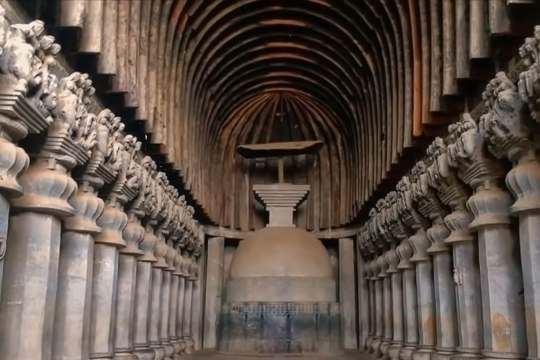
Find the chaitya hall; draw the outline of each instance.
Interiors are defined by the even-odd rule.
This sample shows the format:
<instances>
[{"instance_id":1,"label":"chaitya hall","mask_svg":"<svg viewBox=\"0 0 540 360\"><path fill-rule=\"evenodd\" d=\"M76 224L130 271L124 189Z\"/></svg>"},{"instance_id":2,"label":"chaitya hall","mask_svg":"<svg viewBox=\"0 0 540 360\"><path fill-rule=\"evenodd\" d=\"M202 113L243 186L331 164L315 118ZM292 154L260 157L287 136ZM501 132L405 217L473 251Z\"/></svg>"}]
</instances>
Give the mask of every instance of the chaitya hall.
<instances>
[{"instance_id":1,"label":"chaitya hall","mask_svg":"<svg viewBox=\"0 0 540 360\"><path fill-rule=\"evenodd\" d=\"M178 360L310 358L344 360L540 360L540 0L0 0L0 360Z\"/></svg>"}]
</instances>

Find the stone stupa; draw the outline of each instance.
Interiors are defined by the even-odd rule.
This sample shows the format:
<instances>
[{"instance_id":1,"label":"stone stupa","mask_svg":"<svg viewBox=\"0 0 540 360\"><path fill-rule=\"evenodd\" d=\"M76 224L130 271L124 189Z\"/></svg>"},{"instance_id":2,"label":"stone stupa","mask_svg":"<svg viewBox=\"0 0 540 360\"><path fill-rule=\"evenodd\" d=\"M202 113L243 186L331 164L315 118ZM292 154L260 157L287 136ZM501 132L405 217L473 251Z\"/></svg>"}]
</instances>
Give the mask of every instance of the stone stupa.
<instances>
[{"instance_id":1,"label":"stone stupa","mask_svg":"<svg viewBox=\"0 0 540 360\"><path fill-rule=\"evenodd\" d=\"M279 156L279 182L274 184L254 185L253 190L257 198L265 207L269 214L269 221L267 226L241 241L232 260L229 277L225 291L221 325L220 350L235 353L328 353L338 351L340 342L339 329L339 308L336 297L336 281L328 253L322 242L312 234L295 226L293 219L295 209L306 197L310 189L309 185L284 183L283 162L282 156L286 156L317 151L323 143L313 142L275 143L240 146L239 151L245 157L260 157Z\"/></svg>"}]
</instances>

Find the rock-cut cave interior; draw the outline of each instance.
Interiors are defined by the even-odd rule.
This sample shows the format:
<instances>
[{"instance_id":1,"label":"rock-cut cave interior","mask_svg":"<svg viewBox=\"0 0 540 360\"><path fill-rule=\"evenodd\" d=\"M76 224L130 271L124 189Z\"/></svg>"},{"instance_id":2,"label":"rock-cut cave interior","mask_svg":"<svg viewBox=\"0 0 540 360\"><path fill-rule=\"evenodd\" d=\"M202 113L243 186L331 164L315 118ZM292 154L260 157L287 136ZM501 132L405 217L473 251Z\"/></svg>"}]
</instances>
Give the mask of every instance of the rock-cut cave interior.
<instances>
[{"instance_id":1,"label":"rock-cut cave interior","mask_svg":"<svg viewBox=\"0 0 540 360\"><path fill-rule=\"evenodd\" d=\"M540 360L540 0L0 0L0 360L209 360L213 359L456 360Z\"/></svg>"}]
</instances>

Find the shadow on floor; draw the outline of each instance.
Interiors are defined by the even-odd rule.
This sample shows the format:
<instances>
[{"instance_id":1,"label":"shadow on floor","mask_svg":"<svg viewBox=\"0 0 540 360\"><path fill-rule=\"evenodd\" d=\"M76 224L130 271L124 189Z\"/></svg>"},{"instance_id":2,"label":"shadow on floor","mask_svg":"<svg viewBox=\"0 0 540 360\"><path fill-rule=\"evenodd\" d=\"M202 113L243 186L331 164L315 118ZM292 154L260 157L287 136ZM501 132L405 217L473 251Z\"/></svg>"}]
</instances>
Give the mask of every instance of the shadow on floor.
<instances>
[{"instance_id":1,"label":"shadow on floor","mask_svg":"<svg viewBox=\"0 0 540 360\"><path fill-rule=\"evenodd\" d=\"M280 359L304 359L327 360L375 360L376 358L371 354L363 352L348 352L343 354L329 355L315 355L311 354L307 355L291 354L268 355L264 354L251 356L250 355L227 354L212 352L200 352L190 355L185 355L181 358L188 360L231 360L235 359L242 360L265 360L269 359L273 360Z\"/></svg>"}]
</instances>

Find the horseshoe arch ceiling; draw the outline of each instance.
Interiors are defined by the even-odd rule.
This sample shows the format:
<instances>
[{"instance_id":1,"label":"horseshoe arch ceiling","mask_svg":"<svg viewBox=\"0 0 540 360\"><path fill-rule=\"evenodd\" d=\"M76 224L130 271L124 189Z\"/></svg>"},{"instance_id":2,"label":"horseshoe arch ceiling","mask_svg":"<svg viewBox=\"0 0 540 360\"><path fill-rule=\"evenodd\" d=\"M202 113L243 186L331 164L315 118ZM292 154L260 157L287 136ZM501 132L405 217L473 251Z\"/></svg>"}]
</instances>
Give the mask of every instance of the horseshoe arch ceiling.
<instances>
[{"instance_id":1,"label":"horseshoe arch ceiling","mask_svg":"<svg viewBox=\"0 0 540 360\"><path fill-rule=\"evenodd\" d=\"M142 124L148 148L161 156L171 169L178 172L187 190L212 223L242 229L256 228L264 223L249 190L253 183L273 181L275 163L269 160L247 163L235 153L238 144L298 140L321 140L326 144L318 156L296 157L288 162L290 181L311 183L311 195L299 213L299 224L314 230L347 225L360 216L379 190L398 176L401 165L426 135L436 131L464 108L463 94L478 81L475 63L492 55L492 38L505 38L520 30L512 22L512 14L521 7L500 0L486 1L358 0L56 0L57 12L40 11L73 54L71 62L96 75L105 103ZM118 106L118 93L123 102Z\"/></svg>"}]
</instances>

